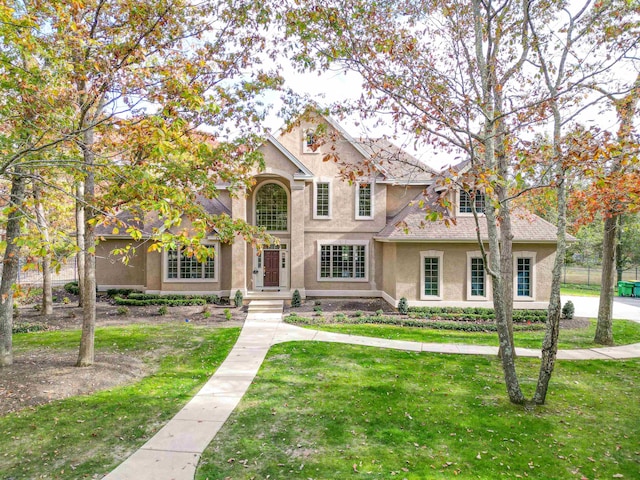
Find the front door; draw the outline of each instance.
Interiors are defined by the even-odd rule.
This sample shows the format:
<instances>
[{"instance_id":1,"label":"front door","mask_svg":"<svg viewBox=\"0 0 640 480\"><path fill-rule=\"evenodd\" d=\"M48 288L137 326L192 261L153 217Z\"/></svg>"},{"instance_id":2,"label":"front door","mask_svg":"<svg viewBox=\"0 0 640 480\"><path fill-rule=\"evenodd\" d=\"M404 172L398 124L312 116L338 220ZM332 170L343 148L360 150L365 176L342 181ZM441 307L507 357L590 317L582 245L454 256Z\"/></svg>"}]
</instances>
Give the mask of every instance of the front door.
<instances>
[{"instance_id":1,"label":"front door","mask_svg":"<svg viewBox=\"0 0 640 480\"><path fill-rule=\"evenodd\" d=\"M264 280L263 287L279 287L279 275L280 269L279 265L280 251L278 250L263 250L264 268Z\"/></svg>"}]
</instances>

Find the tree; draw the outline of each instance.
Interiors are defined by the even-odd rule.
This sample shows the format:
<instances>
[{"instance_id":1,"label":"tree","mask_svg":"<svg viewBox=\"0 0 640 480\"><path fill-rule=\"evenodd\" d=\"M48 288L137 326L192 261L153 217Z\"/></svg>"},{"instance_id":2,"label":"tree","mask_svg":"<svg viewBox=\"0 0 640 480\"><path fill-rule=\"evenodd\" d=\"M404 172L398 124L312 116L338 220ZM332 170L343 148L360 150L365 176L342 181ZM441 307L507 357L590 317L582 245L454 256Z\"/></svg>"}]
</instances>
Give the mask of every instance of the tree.
<instances>
[{"instance_id":1,"label":"tree","mask_svg":"<svg viewBox=\"0 0 640 480\"><path fill-rule=\"evenodd\" d=\"M256 125L261 117L260 105L251 100L265 88L279 87L279 77L260 70L248 71L265 42L259 31L269 19L269 11L264 4L231 0L204 2L82 0L78 2L38 1L22 5L19 15L9 7L2 10L6 54L3 63L12 65L16 96L6 95L3 113L15 123L4 128L16 139L22 131L27 141L6 140L6 156L0 164L0 175L16 174L19 162L45 151L65 152L65 158L81 159L54 166L78 177L79 217L82 221L84 270L82 279L83 327L78 366L91 365L94 355L95 299L95 226L102 221L127 230L136 241L142 237L135 224L123 224L115 215L127 210L139 218L152 210L158 212L165 225L154 232L148 248L187 243L188 251L200 257L213 253L200 242L214 226L226 240L237 234L258 243L262 234L242 222L209 216L194 200L196 192L215 197L215 181L229 182L231 190L249 182L251 168L260 163L260 155L250 148L258 142ZM33 59L33 73L16 65L23 55ZM211 125L217 136L205 135L197 130L204 124ZM190 232L180 226L184 213L193 220ZM31 117L20 113L42 103L42 110ZM225 139L235 131L241 131L244 138ZM42 118L44 129L33 122ZM7 276L6 289L14 282ZM44 112L51 116L47 124Z\"/></svg>"},{"instance_id":2,"label":"tree","mask_svg":"<svg viewBox=\"0 0 640 480\"><path fill-rule=\"evenodd\" d=\"M553 154L546 157L554 162L552 181L558 190L559 250L562 255L564 232L565 155L561 127L571 116L557 114L568 106L580 110L580 98L570 83L580 69L581 58L573 59L575 42L588 36L595 18L602 22L617 6L612 3L584 4L583 13L561 18L565 5L560 2L535 3L528 0L495 2L474 0L465 3L424 1L386 2L336 0L331 2L312 2L289 8L283 16L291 42L287 45L301 69L338 67L361 74L364 92L352 109L362 111L365 119L375 115L388 115L398 130L412 132L419 143L462 153L469 161L468 169L451 169L440 183L472 191L483 189L489 199L486 210L488 247L478 238L486 270L493 282L493 301L506 386L510 400L518 405L525 402L516 371L512 329L513 296L511 211L514 199L542 183L523 187L517 168L522 168L515 147L538 127L553 124ZM555 266L549 328L545 340L544 375L540 375L539 384L545 392L557 347L557 318L559 314L559 285L561 258ZM572 31L565 45L563 36L557 51L570 63L554 78L557 65L548 59L546 71L540 64L546 53L539 43L540 39L553 40L553 33ZM538 391L533 401L544 403L544 392ZM447 197L442 195L441 207L450 207ZM572 25L581 18L588 24ZM547 88L539 89L540 81ZM477 224L481 221L474 211Z\"/></svg>"}]
</instances>

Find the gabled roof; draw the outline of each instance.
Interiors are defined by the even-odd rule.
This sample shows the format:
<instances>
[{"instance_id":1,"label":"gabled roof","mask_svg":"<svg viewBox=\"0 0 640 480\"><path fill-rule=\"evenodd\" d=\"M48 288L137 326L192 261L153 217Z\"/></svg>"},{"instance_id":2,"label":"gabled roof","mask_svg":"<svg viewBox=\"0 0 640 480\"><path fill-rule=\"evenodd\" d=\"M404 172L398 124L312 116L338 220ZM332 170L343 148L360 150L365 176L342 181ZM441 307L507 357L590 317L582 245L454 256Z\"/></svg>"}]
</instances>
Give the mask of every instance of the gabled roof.
<instances>
[{"instance_id":1,"label":"gabled roof","mask_svg":"<svg viewBox=\"0 0 640 480\"><path fill-rule=\"evenodd\" d=\"M119 225L108 224L110 225L99 224L95 230L96 235L101 237L120 238L125 237L130 239L130 236L123 232L129 227L133 227L139 229L142 233L143 237L147 238L151 236L164 226L163 221L156 212L147 213L142 219L138 217L133 213L128 211L122 211L116 215ZM231 215L230 210L217 199L209 199L197 194L196 202L203 206L206 212L212 215L220 215L224 214ZM117 226L118 230L124 233L113 234L113 227Z\"/></svg>"},{"instance_id":2,"label":"gabled roof","mask_svg":"<svg viewBox=\"0 0 640 480\"><path fill-rule=\"evenodd\" d=\"M432 183L433 177L437 173L432 168L417 159L401 148L384 138L363 138L359 140L362 147L369 153L369 157L374 163L376 167L385 177L383 181L386 183L425 185Z\"/></svg>"},{"instance_id":3,"label":"gabled roof","mask_svg":"<svg viewBox=\"0 0 640 480\"><path fill-rule=\"evenodd\" d=\"M290 161L298 168L299 172L294 174L294 179L305 180L312 180L314 176L313 172L312 172L298 159L277 140L273 135L269 134L267 137L267 141L269 142L278 150Z\"/></svg>"},{"instance_id":4,"label":"gabled roof","mask_svg":"<svg viewBox=\"0 0 640 480\"><path fill-rule=\"evenodd\" d=\"M430 187L425 195L421 193L392 219L382 231L373 238L385 242L409 242L413 241L428 242L477 242L475 219L471 216L456 216L456 224L447 226L444 220L430 221L425 218L428 212L433 211L441 212L446 215L443 209L436 201L438 196L434 187ZM557 227L538 216L521 209L512 211L511 220L515 243L556 243ZM480 222L480 235L483 240L488 240L487 227L484 217ZM424 202L421 209L420 201ZM568 235L569 240L574 238Z\"/></svg>"}]
</instances>

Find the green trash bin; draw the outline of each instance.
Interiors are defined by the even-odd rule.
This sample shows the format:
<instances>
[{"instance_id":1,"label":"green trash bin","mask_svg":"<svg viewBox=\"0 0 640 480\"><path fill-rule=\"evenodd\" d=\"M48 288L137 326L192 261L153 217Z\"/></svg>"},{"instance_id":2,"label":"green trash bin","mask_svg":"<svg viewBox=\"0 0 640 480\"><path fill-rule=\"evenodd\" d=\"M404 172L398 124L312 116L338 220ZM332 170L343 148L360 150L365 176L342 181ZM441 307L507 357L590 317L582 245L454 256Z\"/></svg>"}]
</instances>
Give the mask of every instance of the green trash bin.
<instances>
[{"instance_id":1,"label":"green trash bin","mask_svg":"<svg viewBox=\"0 0 640 480\"><path fill-rule=\"evenodd\" d=\"M632 282L634 283L633 292L633 296L637 298L640 298L640 282L636 281L637 282Z\"/></svg>"},{"instance_id":2,"label":"green trash bin","mask_svg":"<svg viewBox=\"0 0 640 480\"><path fill-rule=\"evenodd\" d=\"M618 295L622 297L630 297L633 295L634 291L635 283L633 282L621 281L619 282L618 283Z\"/></svg>"}]
</instances>

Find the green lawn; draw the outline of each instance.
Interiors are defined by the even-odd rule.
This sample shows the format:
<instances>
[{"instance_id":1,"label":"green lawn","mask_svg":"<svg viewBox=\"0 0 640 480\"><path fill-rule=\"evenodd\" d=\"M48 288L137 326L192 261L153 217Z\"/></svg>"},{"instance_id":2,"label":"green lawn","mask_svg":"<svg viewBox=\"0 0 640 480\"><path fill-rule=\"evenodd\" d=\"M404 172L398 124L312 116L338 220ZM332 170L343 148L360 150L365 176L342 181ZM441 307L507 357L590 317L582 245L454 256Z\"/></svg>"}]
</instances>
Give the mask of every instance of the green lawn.
<instances>
[{"instance_id":1,"label":"green lawn","mask_svg":"<svg viewBox=\"0 0 640 480\"><path fill-rule=\"evenodd\" d=\"M378 325L358 324L330 324L328 325L312 325L306 328L347 334L430 343L460 343L497 346L498 342L497 333L466 332L446 330L435 330L426 328ZM576 348L590 348L599 346L593 343L596 321L591 319L590 327L581 329L564 329L560 331L559 348L563 349ZM613 325L614 339L617 345L622 345L640 342L640 323L624 320L614 320ZM519 331L513 333L516 346L527 348L540 348L545 331Z\"/></svg>"},{"instance_id":2,"label":"green lawn","mask_svg":"<svg viewBox=\"0 0 640 480\"><path fill-rule=\"evenodd\" d=\"M237 328L217 329L178 325L146 326L134 325L126 327L115 327L96 329L96 348L98 352L122 352L143 357L155 371L137 383L85 396L79 396L11 414L0 418L0 477L9 479L60 478L102 478L93 476L107 473L139 447L182 407L223 361L234 344L239 333ZM16 353L39 347L54 349L77 349L80 331L58 331L14 335Z\"/></svg>"},{"instance_id":3,"label":"green lawn","mask_svg":"<svg viewBox=\"0 0 640 480\"><path fill-rule=\"evenodd\" d=\"M588 296L599 297L600 293L600 286L598 285L569 284L561 284L561 295L582 296Z\"/></svg>"},{"instance_id":4,"label":"green lawn","mask_svg":"<svg viewBox=\"0 0 640 480\"><path fill-rule=\"evenodd\" d=\"M421 354L345 345L297 341L273 347L254 384L202 457L196 479L342 479L346 478L463 479L528 478L532 479L637 478L640 471L640 411L638 375L640 360L618 361L558 362L546 406L528 410L507 402L499 361L494 357ZM528 397L532 393L539 363L533 359L518 359L518 368Z\"/></svg>"}]
</instances>

